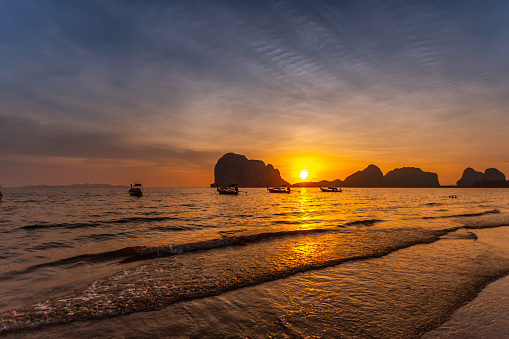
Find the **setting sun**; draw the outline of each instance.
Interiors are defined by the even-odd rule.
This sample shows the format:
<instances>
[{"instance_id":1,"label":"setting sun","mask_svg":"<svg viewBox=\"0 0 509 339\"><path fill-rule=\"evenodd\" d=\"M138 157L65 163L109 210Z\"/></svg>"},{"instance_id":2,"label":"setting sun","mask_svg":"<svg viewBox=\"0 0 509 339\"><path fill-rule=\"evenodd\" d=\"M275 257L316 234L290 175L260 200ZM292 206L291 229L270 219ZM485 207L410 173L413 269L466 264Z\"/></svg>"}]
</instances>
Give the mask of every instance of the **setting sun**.
<instances>
[{"instance_id":1,"label":"setting sun","mask_svg":"<svg viewBox=\"0 0 509 339\"><path fill-rule=\"evenodd\" d=\"M304 180L305 179L308 177L308 173L307 169L305 169L301 171L300 174L300 178Z\"/></svg>"}]
</instances>

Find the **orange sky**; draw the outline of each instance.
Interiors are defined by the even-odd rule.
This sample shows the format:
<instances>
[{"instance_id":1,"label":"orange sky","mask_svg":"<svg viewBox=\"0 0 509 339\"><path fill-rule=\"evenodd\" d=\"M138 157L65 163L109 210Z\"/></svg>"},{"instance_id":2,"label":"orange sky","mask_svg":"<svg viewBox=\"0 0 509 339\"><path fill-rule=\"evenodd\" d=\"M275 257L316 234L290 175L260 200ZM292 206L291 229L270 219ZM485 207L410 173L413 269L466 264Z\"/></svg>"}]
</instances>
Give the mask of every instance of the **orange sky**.
<instances>
[{"instance_id":1,"label":"orange sky","mask_svg":"<svg viewBox=\"0 0 509 339\"><path fill-rule=\"evenodd\" d=\"M121 185L126 185L135 181L143 181L147 187L205 187L213 182L213 171L215 163L222 154L218 154L217 159L213 159L202 166L191 166L185 167L181 164L153 164L113 161L97 161L91 162L86 159L82 159L34 157L27 158L9 157L3 161L1 167L2 173L14 173L7 177L15 184L3 186L20 186L38 184L48 184L52 185L82 183L107 183ZM301 182L300 172L305 169L309 172L306 181L332 180L337 179L344 180L347 176L365 168L371 163L377 165L384 174L393 169L408 166L418 167L424 170L437 173L441 185L454 185L466 167L466 163L478 171L483 171L487 168L496 167L505 174L509 172L509 162L460 162L434 163L425 159L413 158L407 162L377 160L371 162L366 160L328 155L315 155L307 153L270 156L264 153L259 156L245 153L249 159L263 160L267 164L271 164L280 170L282 178L292 183Z\"/></svg>"},{"instance_id":2,"label":"orange sky","mask_svg":"<svg viewBox=\"0 0 509 339\"><path fill-rule=\"evenodd\" d=\"M147 186L207 186L213 182L214 164L225 153L232 152L269 163L279 169L283 178L292 183L300 181L299 172L307 165L310 181L341 179L374 163L384 172L408 165L438 174L441 185L454 184L467 166L481 171L494 166L509 176L509 132L509 94L509 7L505 2L481 3L415 1L399 6L374 3L367 7L359 2L202 2L181 2L125 4L121 9L111 2L63 3L15 2L3 4L0 19L7 34L0 34L0 185L7 186L42 184L104 183L125 184L140 180Z\"/></svg>"}]
</instances>

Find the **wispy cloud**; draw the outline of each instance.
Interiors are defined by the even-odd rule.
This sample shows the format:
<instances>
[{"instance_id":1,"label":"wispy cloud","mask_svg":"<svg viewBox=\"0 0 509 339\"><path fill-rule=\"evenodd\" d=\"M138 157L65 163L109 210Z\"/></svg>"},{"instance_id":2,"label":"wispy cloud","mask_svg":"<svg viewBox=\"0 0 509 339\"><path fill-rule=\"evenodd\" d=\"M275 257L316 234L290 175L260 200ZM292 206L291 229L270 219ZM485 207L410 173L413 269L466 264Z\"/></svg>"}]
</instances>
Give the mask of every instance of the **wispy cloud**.
<instances>
[{"instance_id":1,"label":"wispy cloud","mask_svg":"<svg viewBox=\"0 0 509 339\"><path fill-rule=\"evenodd\" d=\"M35 154L52 156L121 159L135 156L147 159L185 159L187 153L193 162L232 150L251 154L303 149L331 154L338 151L355 156L397 158L414 155L417 150L430 149L424 156L433 156L432 148L441 148L447 156L435 153L436 161L444 161L455 151L465 152L491 147L490 159L500 158L503 147L509 141L499 126L507 126L509 118L506 112L509 102L509 24L507 20L509 5L502 1L482 3L411 1L382 2L328 1L296 2L283 0L254 2L208 1L179 2L175 1L92 1L82 2L52 1L5 1L0 4L0 108L2 152L12 154ZM486 158L486 152L477 151L470 158Z\"/></svg>"}]
</instances>

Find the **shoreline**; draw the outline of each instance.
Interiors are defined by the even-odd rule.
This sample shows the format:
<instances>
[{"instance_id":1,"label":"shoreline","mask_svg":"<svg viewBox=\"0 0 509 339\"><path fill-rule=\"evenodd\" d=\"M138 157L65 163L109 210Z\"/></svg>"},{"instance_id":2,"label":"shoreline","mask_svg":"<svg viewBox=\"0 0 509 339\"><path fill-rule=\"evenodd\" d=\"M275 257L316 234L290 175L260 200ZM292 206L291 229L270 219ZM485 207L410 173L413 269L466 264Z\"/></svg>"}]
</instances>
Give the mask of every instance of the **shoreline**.
<instances>
[{"instance_id":1,"label":"shoreline","mask_svg":"<svg viewBox=\"0 0 509 339\"><path fill-rule=\"evenodd\" d=\"M509 335L509 271L506 274L495 280L489 283L476 295L474 299L466 303L454 311L446 321L434 329L421 336L428 339L445 337L450 338L507 338ZM494 233L489 229L482 229L475 232L478 237L478 241L489 245L495 247L502 260L509 260L509 232L498 232ZM509 228L507 225L501 229Z\"/></svg>"},{"instance_id":2,"label":"shoreline","mask_svg":"<svg viewBox=\"0 0 509 339\"><path fill-rule=\"evenodd\" d=\"M455 311L448 320L436 328L424 334L422 338L429 339L446 337L451 338L503 338L509 336L509 272L507 275L490 283L471 301L462 306Z\"/></svg>"}]
</instances>

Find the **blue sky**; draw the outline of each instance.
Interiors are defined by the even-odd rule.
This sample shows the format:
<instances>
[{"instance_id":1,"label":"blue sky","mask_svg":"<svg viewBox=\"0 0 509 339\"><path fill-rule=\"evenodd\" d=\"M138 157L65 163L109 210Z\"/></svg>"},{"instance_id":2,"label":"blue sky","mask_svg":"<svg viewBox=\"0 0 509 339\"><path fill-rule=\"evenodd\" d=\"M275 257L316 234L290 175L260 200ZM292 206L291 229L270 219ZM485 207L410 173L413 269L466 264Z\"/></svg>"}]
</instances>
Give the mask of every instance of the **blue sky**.
<instances>
[{"instance_id":1,"label":"blue sky","mask_svg":"<svg viewBox=\"0 0 509 339\"><path fill-rule=\"evenodd\" d=\"M140 180L152 186L204 186L213 181L213 166L220 156L230 151L272 163L287 181L295 182L302 167L309 168L309 180L340 179L372 163L378 165L384 173L396 167L413 166L438 173L441 184L453 184L468 165L479 171L495 166L509 175L508 138L509 114L509 3L505 1L96 1L39 1L5 0L0 5L0 183L5 186L99 182L119 184Z\"/></svg>"}]
</instances>

